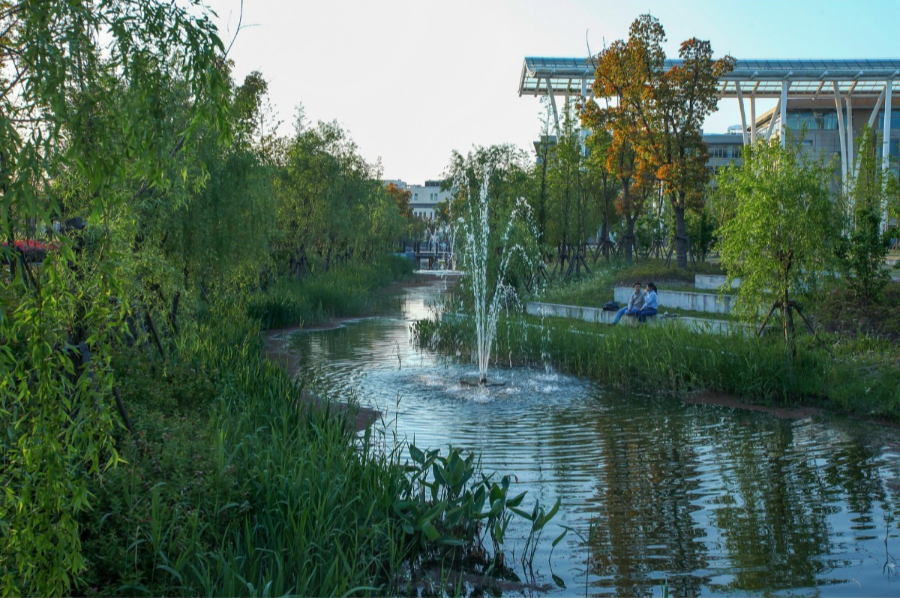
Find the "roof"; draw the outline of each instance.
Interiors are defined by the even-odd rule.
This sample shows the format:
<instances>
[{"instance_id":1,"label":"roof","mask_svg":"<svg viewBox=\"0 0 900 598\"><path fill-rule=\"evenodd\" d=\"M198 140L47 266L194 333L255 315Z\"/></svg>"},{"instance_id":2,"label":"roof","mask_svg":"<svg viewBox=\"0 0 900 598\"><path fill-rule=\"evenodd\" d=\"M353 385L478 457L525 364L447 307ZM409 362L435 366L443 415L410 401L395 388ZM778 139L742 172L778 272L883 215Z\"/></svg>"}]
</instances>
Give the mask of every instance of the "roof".
<instances>
[{"instance_id":1,"label":"roof","mask_svg":"<svg viewBox=\"0 0 900 598\"><path fill-rule=\"evenodd\" d=\"M795 59L776 60L740 59L732 72L720 78L719 98L736 98L738 85L744 95L773 98L780 97L783 81L789 81L791 98L817 99L821 96L834 96L832 82L836 82L841 95L877 97L882 91L887 80L900 77L900 59L799 60ZM594 79L594 66L589 58L541 57L525 57L520 80L519 95L545 95L548 79L555 94L581 94L583 80L588 86ZM681 64L682 60L665 60L665 70Z\"/></svg>"}]
</instances>

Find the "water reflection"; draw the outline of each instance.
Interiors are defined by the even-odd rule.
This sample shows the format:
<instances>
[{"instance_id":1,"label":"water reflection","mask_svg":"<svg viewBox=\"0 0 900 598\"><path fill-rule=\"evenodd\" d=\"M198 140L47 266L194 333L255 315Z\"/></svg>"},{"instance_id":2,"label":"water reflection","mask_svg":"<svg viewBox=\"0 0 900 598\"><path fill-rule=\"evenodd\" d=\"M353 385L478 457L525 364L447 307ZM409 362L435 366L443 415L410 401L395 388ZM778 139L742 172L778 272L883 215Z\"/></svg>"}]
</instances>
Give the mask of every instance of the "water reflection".
<instances>
[{"instance_id":1,"label":"water reflection","mask_svg":"<svg viewBox=\"0 0 900 598\"><path fill-rule=\"evenodd\" d=\"M560 593L604 594L661 595L664 582L677 596L763 594L900 595L900 582L892 554L900 552L896 514L900 500L900 442L892 429L828 420L785 421L763 414L696 405L659 397L619 394L568 376L540 370L496 370L508 387L487 392L460 386L458 377L474 373L474 365L458 365L410 345L409 322L426 315L437 291L422 287L404 290L401 308L394 317L359 320L336 330L299 334L292 345L300 357L301 373L324 391L387 411L393 429L424 447L459 446L481 452L485 470L516 474L519 488L548 505L561 496L563 504L558 523L575 528L588 542L571 535L550 554L556 528L547 531L534 563L543 581L550 581L550 567L569 587ZM522 538L526 530L516 528L511 535Z\"/></svg>"}]
</instances>

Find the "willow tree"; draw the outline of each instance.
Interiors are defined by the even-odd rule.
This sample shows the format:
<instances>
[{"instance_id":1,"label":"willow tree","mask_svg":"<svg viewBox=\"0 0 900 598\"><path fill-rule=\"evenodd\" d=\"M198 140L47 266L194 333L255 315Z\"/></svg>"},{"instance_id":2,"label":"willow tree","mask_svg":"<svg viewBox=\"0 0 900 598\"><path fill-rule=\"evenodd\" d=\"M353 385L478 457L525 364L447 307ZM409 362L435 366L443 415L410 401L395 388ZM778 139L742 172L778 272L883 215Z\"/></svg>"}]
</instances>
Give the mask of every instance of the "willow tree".
<instances>
[{"instance_id":1,"label":"willow tree","mask_svg":"<svg viewBox=\"0 0 900 598\"><path fill-rule=\"evenodd\" d=\"M78 513L91 505L87 481L119 461L111 435L120 425L113 402L110 356L129 303L123 275L131 248L115 242L118 208L134 198L168 186L169 160L190 145L192 132L205 120L225 125L218 98L228 89L222 67L222 46L212 22L197 1L186 5L158 0L87 2L72 0L0 3L0 193L0 236L7 242L0 249L5 268L0 278L0 423L5 432L0 443L0 475L5 482L0 504L0 585L7 594L58 595L68 593L86 564L81 552ZM53 186L64 179L76 182L79 214L89 225L77 241L64 234L63 205ZM177 80L185 83L192 116L181 129L173 128L164 99ZM30 236L53 244L39 269L14 251L14 241ZM119 88L130 92L115 102L109 101Z\"/></svg>"},{"instance_id":2,"label":"willow tree","mask_svg":"<svg viewBox=\"0 0 900 598\"><path fill-rule=\"evenodd\" d=\"M890 275L883 267L890 243L890 230L882 230L882 218L883 208L898 191L897 176L891 171L885 171L877 154L876 137L871 128L865 127L858 141L855 166L846 186L846 218L845 229L849 232L843 240L841 251L841 265L848 285L853 291L858 301L867 306L880 296L884 286L890 282Z\"/></svg>"},{"instance_id":3,"label":"willow tree","mask_svg":"<svg viewBox=\"0 0 900 598\"><path fill-rule=\"evenodd\" d=\"M666 54L662 47L666 40L664 28L658 20L650 15L642 15L632 23L627 41L617 41L598 56L594 85L595 96L615 100L608 107L595 110L620 138L616 145L628 145L635 154L636 171L646 172L638 180L655 180L661 183L673 208L676 232L677 262L680 267L687 267L687 241L685 225L685 209L702 209L710 174L705 167L708 157L705 143L702 138L702 126L706 117L717 109L716 91L719 77L733 69L734 59L728 56L714 61L710 42L692 38L682 43L679 50L680 62L666 69ZM612 152L622 151L614 145Z\"/></svg>"},{"instance_id":4,"label":"willow tree","mask_svg":"<svg viewBox=\"0 0 900 598\"><path fill-rule=\"evenodd\" d=\"M590 232L595 230L597 211L591 199L591 178L588 173L582 149L581 133L575 104L567 100L564 106L559 134L546 161L546 222L544 241L550 245L556 245L558 253L558 267L564 272L580 271L581 265L586 263L584 259L585 245Z\"/></svg>"},{"instance_id":5,"label":"willow tree","mask_svg":"<svg viewBox=\"0 0 900 598\"><path fill-rule=\"evenodd\" d=\"M719 231L722 262L728 273L727 289L738 275L741 279L734 310L745 320L758 323L764 315L760 334L773 312L780 311L782 318L784 339L792 355L795 330L794 313L802 314L803 302L813 299L824 277L833 270L837 247L840 241L840 213L829 192L830 168L823 163L801 157L794 143L782 148L779 141L759 142L744 149L742 166L728 165L717 178L718 191L733 208L733 215Z\"/></svg>"}]
</instances>

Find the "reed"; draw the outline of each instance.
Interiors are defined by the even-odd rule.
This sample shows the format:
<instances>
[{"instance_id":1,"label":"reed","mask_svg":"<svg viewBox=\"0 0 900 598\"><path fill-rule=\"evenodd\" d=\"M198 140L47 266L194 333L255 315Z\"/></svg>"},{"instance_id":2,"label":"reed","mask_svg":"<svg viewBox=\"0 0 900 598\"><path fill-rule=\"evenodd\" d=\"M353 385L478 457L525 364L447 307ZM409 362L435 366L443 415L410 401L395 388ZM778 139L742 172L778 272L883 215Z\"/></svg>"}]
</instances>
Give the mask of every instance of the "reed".
<instances>
[{"instance_id":1,"label":"reed","mask_svg":"<svg viewBox=\"0 0 900 598\"><path fill-rule=\"evenodd\" d=\"M198 321L182 333L166 358L138 346L120 351L115 368L137 435L133 438L123 430L117 444L126 463L108 471L91 490L96 500L81 522L84 554L91 564L85 576L84 593L95 595L304 595L387 595L415 590L425 579L416 573L438 564L455 566L478 557L487 570L502 570L502 530L524 498L507 496L508 477L496 482L482 476L475 457L452 449L447 456L410 447L411 464L402 459L404 444L388 443L368 431L360 438L354 436L345 418L328 404L314 409L300 399L304 389L281 368L261 358L260 320L248 316L247 303L232 297L202 311ZM368 293L372 286L345 272L334 285L323 279L303 288ZM532 512L542 525L551 515L537 505ZM355 297L343 296L342 310L361 303ZM443 473L440 483L429 478L435 470Z\"/></svg>"},{"instance_id":2,"label":"reed","mask_svg":"<svg viewBox=\"0 0 900 598\"><path fill-rule=\"evenodd\" d=\"M367 315L377 312L385 306L385 297L375 292L390 283L409 277L412 273L414 265L410 260L394 256L385 256L373 264L349 264L336 267L329 271L310 275L301 279L290 277L280 279L265 290L258 290L246 298L231 298L246 303L249 315L267 329L315 324L336 317Z\"/></svg>"},{"instance_id":3,"label":"reed","mask_svg":"<svg viewBox=\"0 0 900 598\"><path fill-rule=\"evenodd\" d=\"M707 390L735 395L749 402L773 405L810 405L872 417L900 420L900 368L897 364L859 354L830 356L817 346L814 338L802 337L796 357L788 360L782 339L771 337L758 338L739 331L723 334L711 334L689 330L676 323L664 326L613 327L562 320L547 320L511 315L501 323L495 360L501 365L511 362L523 365L550 365L568 373L593 379L624 389L679 394ZM419 341L447 353L466 356L472 347L469 319L459 315L451 315L439 321L424 321L415 327Z\"/></svg>"}]
</instances>

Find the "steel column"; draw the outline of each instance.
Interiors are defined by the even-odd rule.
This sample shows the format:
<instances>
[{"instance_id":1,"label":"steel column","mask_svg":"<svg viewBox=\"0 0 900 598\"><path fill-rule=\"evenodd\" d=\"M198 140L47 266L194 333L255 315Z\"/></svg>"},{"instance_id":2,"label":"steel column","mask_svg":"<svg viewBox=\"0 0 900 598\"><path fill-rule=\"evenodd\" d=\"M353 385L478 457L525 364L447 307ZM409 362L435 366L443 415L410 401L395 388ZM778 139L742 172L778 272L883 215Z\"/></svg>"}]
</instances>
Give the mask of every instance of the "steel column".
<instances>
[{"instance_id":1,"label":"steel column","mask_svg":"<svg viewBox=\"0 0 900 598\"><path fill-rule=\"evenodd\" d=\"M846 136L845 132L843 115L842 98L840 94L837 82L833 81L832 83L838 120L838 125L840 152L841 156L842 188L846 192L847 177L848 173Z\"/></svg>"},{"instance_id":2,"label":"steel column","mask_svg":"<svg viewBox=\"0 0 900 598\"><path fill-rule=\"evenodd\" d=\"M747 127L744 106L743 98L740 83L736 83L736 91L739 104L741 121L742 131L742 137L743 145L747 146L748 140Z\"/></svg>"},{"instance_id":3,"label":"steel column","mask_svg":"<svg viewBox=\"0 0 900 598\"><path fill-rule=\"evenodd\" d=\"M751 143L755 143L757 139L756 112L756 107L755 102L756 96L755 91L751 94L750 101L750 121L751 119L750 137Z\"/></svg>"},{"instance_id":4,"label":"steel column","mask_svg":"<svg viewBox=\"0 0 900 598\"><path fill-rule=\"evenodd\" d=\"M888 170L890 157L890 143L892 100L892 80L888 80L886 84L885 91L883 130L882 167L885 172Z\"/></svg>"},{"instance_id":5,"label":"steel column","mask_svg":"<svg viewBox=\"0 0 900 598\"><path fill-rule=\"evenodd\" d=\"M776 116L780 114L780 109L782 102L781 98L779 98L771 117L769 126L766 133L766 140L767 142L771 140L771 137L774 132L774 129L776 121Z\"/></svg>"},{"instance_id":6,"label":"steel column","mask_svg":"<svg viewBox=\"0 0 900 598\"><path fill-rule=\"evenodd\" d=\"M874 127L877 116L883 104L885 96L886 86L882 91L877 100L875 106L872 111L868 121L868 127L872 130L874 135Z\"/></svg>"},{"instance_id":7,"label":"steel column","mask_svg":"<svg viewBox=\"0 0 900 598\"><path fill-rule=\"evenodd\" d=\"M786 111L788 90L790 85L789 81L782 81L782 88L780 104L780 120L781 146L786 147Z\"/></svg>"},{"instance_id":8,"label":"steel column","mask_svg":"<svg viewBox=\"0 0 900 598\"><path fill-rule=\"evenodd\" d=\"M853 117L851 96L848 92L848 96L845 98L846 106L846 118L847 154L850 173L855 177L857 170L854 157L854 148Z\"/></svg>"},{"instance_id":9,"label":"steel column","mask_svg":"<svg viewBox=\"0 0 900 598\"><path fill-rule=\"evenodd\" d=\"M558 142L561 136L559 120L556 101L555 100L555 96L553 92L551 83L549 77L544 79L547 93L550 99L555 123L557 138Z\"/></svg>"},{"instance_id":10,"label":"steel column","mask_svg":"<svg viewBox=\"0 0 900 598\"><path fill-rule=\"evenodd\" d=\"M888 78L885 88L885 104L883 124L883 134L882 165L883 171L886 175L890 166L890 139L892 115L892 80ZM885 202L883 218L883 227L887 231L888 223L888 213L887 202ZM884 177L885 181L888 178Z\"/></svg>"}]
</instances>

